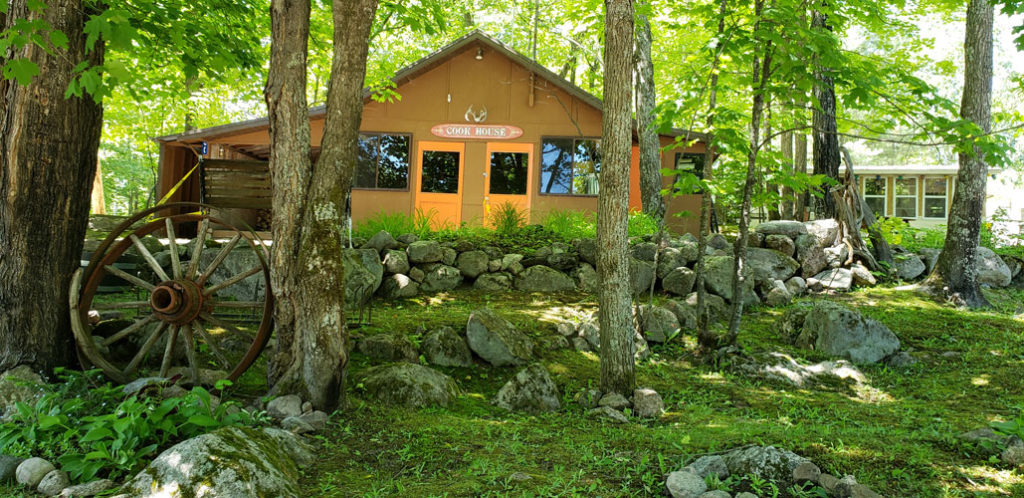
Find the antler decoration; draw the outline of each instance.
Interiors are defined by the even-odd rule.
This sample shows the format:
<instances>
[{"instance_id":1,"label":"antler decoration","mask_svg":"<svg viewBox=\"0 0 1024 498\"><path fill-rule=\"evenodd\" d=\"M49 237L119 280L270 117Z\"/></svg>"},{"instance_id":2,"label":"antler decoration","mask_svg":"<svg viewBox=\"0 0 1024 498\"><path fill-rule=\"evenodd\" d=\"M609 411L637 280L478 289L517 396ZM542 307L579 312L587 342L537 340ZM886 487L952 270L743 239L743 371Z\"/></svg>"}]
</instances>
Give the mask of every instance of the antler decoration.
<instances>
[{"instance_id":1,"label":"antler decoration","mask_svg":"<svg viewBox=\"0 0 1024 498\"><path fill-rule=\"evenodd\" d=\"M477 123L481 123L485 121L487 117L488 113L486 106L483 106L483 109L479 113L473 112L473 106L471 104L464 115L465 120L468 122L472 119L473 122Z\"/></svg>"}]
</instances>

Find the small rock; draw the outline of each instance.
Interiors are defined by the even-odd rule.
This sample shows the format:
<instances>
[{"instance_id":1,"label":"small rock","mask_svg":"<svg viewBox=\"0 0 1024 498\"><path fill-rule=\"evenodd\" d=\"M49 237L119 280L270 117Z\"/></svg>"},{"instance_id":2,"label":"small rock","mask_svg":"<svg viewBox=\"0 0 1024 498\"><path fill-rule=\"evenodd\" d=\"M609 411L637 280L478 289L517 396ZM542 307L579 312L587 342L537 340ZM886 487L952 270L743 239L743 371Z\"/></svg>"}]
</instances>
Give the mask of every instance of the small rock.
<instances>
[{"instance_id":1,"label":"small rock","mask_svg":"<svg viewBox=\"0 0 1024 498\"><path fill-rule=\"evenodd\" d=\"M835 268L819 273L814 277L824 288L839 291L849 291L853 283L853 274L851 270L843 268Z\"/></svg>"},{"instance_id":2,"label":"small rock","mask_svg":"<svg viewBox=\"0 0 1024 498\"><path fill-rule=\"evenodd\" d=\"M16 469L15 473L17 482L28 487L33 489L38 486L45 476L57 469L54 465L45 459L34 457L21 462Z\"/></svg>"},{"instance_id":3,"label":"small rock","mask_svg":"<svg viewBox=\"0 0 1024 498\"><path fill-rule=\"evenodd\" d=\"M670 293L685 297L693 290L693 286L696 278L696 273L692 270L684 266L671 269L663 278L662 283L662 288L666 291Z\"/></svg>"},{"instance_id":4,"label":"small rock","mask_svg":"<svg viewBox=\"0 0 1024 498\"><path fill-rule=\"evenodd\" d=\"M636 311L638 315L637 322L639 326L639 331L647 341L658 343L663 343L671 337L678 333L680 329L680 325L676 316L672 311L661 307L654 307L647 305L642 305Z\"/></svg>"},{"instance_id":5,"label":"small rock","mask_svg":"<svg viewBox=\"0 0 1024 498\"><path fill-rule=\"evenodd\" d=\"M25 459L20 457L5 455L0 455L0 483L5 483L14 480L16 469Z\"/></svg>"},{"instance_id":6,"label":"small rock","mask_svg":"<svg viewBox=\"0 0 1024 498\"><path fill-rule=\"evenodd\" d=\"M369 393L384 403L415 408L429 406L448 406L461 392L452 378L431 368L416 364L402 362L370 369L363 383Z\"/></svg>"},{"instance_id":7,"label":"small rock","mask_svg":"<svg viewBox=\"0 0 1024 498\"><path fill-rule=\"evenodd\" d=\"M495 259L488 262L488 267L487 272L497 272L501 270L501 259Z\"/></svg>"},{"instance_id":8,"label":"small rock","mask_svg":"<svg viewBox=\"0 0 1024 498\"><path fill-rule=\"evenodd\" d=\"M316 410L304 414L297 418L307 423L316 431L320 431L325 430L329 416L323 411Z\"/></svg>"},{"instance_id":9,"label":"small rock","mask_svg":"<svg viewBox=\"0 0 1024 498\"><path fill-rule=\"evenodd\" d=\"M901 369L907 368L917 363L919 361L907 352L901 351L888 357L885 361L888 366L892 368Z\"/></svg>"},{"instance_id":10,"label":"small rock","mask_svg":"<svg viewBox=\"0 0 1024 498\"><path fill-rule=\"evenodd\" d=\"M485 252L477 250L478 251L470 251L459 254L456 260L455 265L462 273L467 278L474 279L488 270L489 258Z\"/></svg>"},{"instance_id":11,"label":"small rock","mask_svg":"<svg viewBox=\"0 0 1024 498\"><path fill-rule=\"evenodd\" d=\"M500 272L495 273L489 273L480 275L474 282L473 288L485 292L502 292L510 290L513 284L513 278L510 273Z\"/></svg>"},{"instance_id":12,"label":"small rock","mask_svg":"<svg viewBox=\"0 0 1024 498\"><path fill-rule=\"evenodd\" d=\"M725 238L722 234L716 233L707 241L707 246L710 248L720 250L727 250L731 249L731 245Z\"/></svg>"},{"instance_id":13,"label":"small rock","mask_svg":"<svg viewBox=\"0 0 1024 498\"><path fill-rule=\"evenodd\" d=\"M462 283L464 278L460 270L449 265L442 264L436 266L432 270L425 272L425 276L419 290L428 293L448 292L455 289Z\"/></svg>"},{"instance_id":14,"label":"small rock","mask_svg":"<svg viewBox=\"0 0 1024 498\"><path fill-rule=\"evenodd\" d=\"M396 274L404 274L408 273L411 267L409 261L407 253L404 251L391 249L386 251L383 261L384 268L387 273Z\"/></svg>"},{"instance_id":15,"label":"small rock","mask_svg":"<svg viewBox=\"0 0 1024 498\"><path fill-rule=\"evenodd\" d=\"M728 467L722 457L718 455L707 455L699 458L684 468L684 470L688 470L705 479L708 475L715 475L721 480L726 479L730 474Z\"/></svg>"},{"instance_id":16,"label":"small rock","mask_svg":"<svg viewBox=\"0 0 1024 498\"><path fill-rule=\"evenodd\" d=\"M414 267L410 269L408 274L409 278L418 283L422 283L426 276L426 273L422 269L417 267Z\"/></svg>"},{"instance_id":17,"label":"small rock","mask_svg":"<svg viewBox=\"0 0 1024 498\"><path fill-rule=\"evenodd\" d=\"M752 493L746 492L742 492L737 494L736 494L734 498L759 498L758 496Z\"/></svg>"},{"instance_id":18,"label":"small rock","mask_svg":"<svg viewBox=\"0 0 1024 498\"><path fill-rule=\"evenodd\" d=\"M430 364L451 367L468 367L473 365L472 354L465 338L450 327L443 327L429 333L422 342L424 357Z\"/></svg>"},{"instance_id":19,"label":"small rock","mask_svg":"<svg viewBox=\"0 0 1024 498\"><path fill-rule=\"evenodd\" d=\"M526 335L515 328L512 324L489 309L478 309L471 314L466 327L469 347L482 358L495 366L518 365L524 364L532 358L533 352L533 343Z\"/></svg>"},{"instance_id":20,"label":"small rock","mask_svg":"<svg viewBox=\"0 0 1024 498\"><path fill-rule=\"evenodd\" d=\"M45 475L36 488L38 492L47 496L55 496L59 494L66 488L71 485L70 478L66 472L59 470L53 470Z\"/></svg>"},{"instance_id":21,"label":"small rock","mask_svg":"<svg viewBox=\"0 0 1024 498\"><path fill-rule=\"evenodd\" d=\"M521 472L517 472L510 475L508 479L519 482L525 481L532 480L532 477L527 474Z\"/></svg>"},{"instance_id":22,"label":"small rock","mask_svg":"<svg viewBox=\"0 0 1024 498\"><path fill-rule=\"evenodd\" d=\"M91 497L104 492L114 487L115 483L108 479L101 479L64 488L59 496L61 498L72 498Z\"/></svg>"},{"instance_id":23,"label":"small rock","mask_svg":"<svg viewBox=\"0 0 1024 498\"><path fill-rule=\"evenodd\" d=\"M161 389L160 394L161 399L180 398L186 396L189 392L179 385L175 384Z\"/></svg>"},{"instance_id":24,"label":"small rock","mask_svg":"<svg viewBox=\"0 0 1024 498\"><path fill-rule=\"evenodd\" d=\"M784 235L776 234L770 234L765 237L764 243L764 247L776 250L789 257L793 257L795 253L796 247L794 241L790 238Z\"/></svg>"},{"instance_id":25,"label":"small rock","mask_svg":"<svg viewBox=\"0 0 1024 498\"><path fill-rule=\"evenodd\" d=\"M806 293L807 289L807 283L803 278L798 276L794 276L789 279L784 283L791 296L798 297Z\"/></svg>"},{"instance_id":26,"label":"small rock","mask_svg":"<svg viewBox=\"0 0 1024 498\"><path fill-rule=\"evenodd\" d=\"M1006 448L1000 455L1000 459L1005 463L1012 466L1024 466L1024 445L1015 445Z\"/></svg>"},{"instance_id":27,"label":"small rock","mask_svg":"<svg viewBox=\"0 0 1024 498\"><path fill-rule=\"evenodd\" d=\"M122 386L122 392L127 396L139 394L148 388L155 388L167 384L168 380L162 377L142 377Z\"/></svg>"},{"instance_id":28,"label":"small rock","mask_svg":"<svg viewBox=\"0 0 1024 498\"><path fill-rule=\"evenodd\" d=\"M798 465L793 471L793 481L798 484L806 482L818 483L818 481L821 475L821 471L819 467L812 462L807 461Z\"/></svg>"},{"instance_id":29,"label":"small rock","mask_svg":"<svg viewBox=\"0 0 1024 498\"><path fill-rule=\"evenodd\" d=\"M623 395L616 393L607 393L599 400L599 406L612 408L616 410L621 410L632 406L629 400Z\"/></svg>"},{"instance_id":30,"label":"small rock","mask_svg":"<svg viewBox=\"0 0 1024 498\"><path fill-rule=\"evenodd\" d=\"M592 409L598 406L598 403L602 396L602 392L598 389L587 389L577 393L574 397L574 402L587 409Z\"/></svg>"},{"instance_id":31,"label":"small rock","mask_svg":"<svg viewBox=\"0 0 1024 498\"><path fill-rule=\"evenodd\" d=\"M398 243L390 233L382 230L373 236L365 243L359 247L374 249L380 252L398 247Z\"/></svg>"},{"instance_id":32,"label":"small rock","mask_svg":"<svg viewBox=\"0 0 1024 498\"><path fill-rule=\"evenodd\" d=\"M916 254L908 253L903 254L898 254L894 255L897 277L902 280L913 280L924 273L926 269L925 263Z\"/></svg>"},{"instance_id":33,"label":"small rock","mask_svg":"<svg viewBox=\"0 0 1024 498\"><path fill-rule=\"evenodd\" d=\"M546 261L548 266L557 270L564 271L568 271L578 267L579 261L576 255L569 253L557 253L549 256Z\"/></svg>"},{"instance_id":34,"label":"small rock","mask_svg":"<svg viewBox=\"0 0 1024 498\"><path fill-rule=\"evenodd\" d=\"M400 235L395 239L399 242L406 245L410 244L419 240L418 236L412 233L405 233Z\"/></svg>"},{"instance_id":35,"label":"small rock","mask_svg":"<svg viewBox=\"0 0 1024 498\"><path fill-rule=\"evenodd\" d=\"M574 350L581 352L589 352L593 351L593 349L588 341L583 337L573 337L572 340L572 346Z\"/></svg>"},{"instance_id":36,"label":"small rock","mask_svg":"<svg viewBox=\"0 0 1024 498\"><path fill-rule=\"evenodd\" d=\"M801 222L789 220L777 220L762 223L755 227L756 232L767 235L784 235L794 240L797 236L808 234L808 227Z\"/></svg>"},{"instance_id":37,"label":"small rock","mask_svg":"<svg viewBox=\"0 0 1024 498\"><path fill-rule=\"evenodd\" d=\"M628 419L623 413L608 406L602 406L588 411L587 414L590 417L609 420L614 423L628 423Z\"/></svg>"},{"instance_id":38,"label":"small rock","mask_svg":"<svg viewBox=\"0 0 1024 498\"><path fill-rule=\"evenodd\" d=\"M633 403L633 409L635 414L641 418L659 418L664 412L664 404L662 398L655 390L647 388L642 388L634 390Z\"/></svg>"},{"instance_id":39,"label":"small rock","mask_svg":"<svg viewBox=\"0 0 1024 498\"><path fill-rule=\"evenodd\" d=\"M278 420L282 420L288 417L299 417L302 413L302 400L298 395L290 394L291 395L280 396L270 401L267 406L267 414Z\"/></svg>"},{"instance_id":40,"label":"small rock","mask_svg":"<svg viewBox=\"0 0 1024 498\"><path fill-rule=\"evenodd\" d=\"M830 496L834 496L836 492L836 488L838 487L840 480L834 476L826 473L822 473L819 477L818 483Z\"/></svg>"},{"instance_id":41,"label":"small rock","mask_svg":"<svg viewBox=\"0 0 1024 498\"><path fill-rule=\"evenodd\" d=\"M707 485L703 478L693 472L686 470L681 470L669 474L666 481L666 486L670 495L674 498L699 498L703 493L707 491Z\"/></svg>"},{"instance_id":42,"label":"small rock","mask_svg":"<svg viewBox=\"0 0 1024 498\"><path fill-rule=\"evenodd\" d=\"M855 262L850 268L853 278L853 283L858 286L876 286L877 280L867 267Z\"/></svg>"},{"instance_id":43,"label":"small rock","mask_svg":"<svg viewBox=\"0 0 1024 498\"><path fill-rule=\"evenodd\" d=\"M700 495L699 498L732 498L731 494L725 491L721 490L711 490L713 491L708 491Z\"/></svg>"},{"instance_id":44,"label":"small rock","mask_svg":"<svg viewBox=\"0 0 1024 498\"><path fill-rule=\"evenodd\" d=\"M574 291L576 288L576 283L566 274L547 266L541 265L536 265L528 268L517 276L514 284L516 289L525 292L539 292L548 293Z\"/></svg>"},{"instance_id":45,"label":"small rock","mask_svg":"<svg viewBox=\"0 0 1024 498\"><path fill-rule=\"evenodd\" d=\"M576 325L571 322L560 322L556 327L557 332L561 335L565 337L571 337L576 335Z\"/></svg>"},{"instance_id":46,"label":"small rock","mask_svg":"<svg viewBox=\"0 0 1024 498\"><path fill-rule=\"evenodd\" d=\"M295 434L302 434L316 432L313 426L301 418L294 416L290 416L281 421L281 427Z\"/></svg>"},{"instance_id":47,"label":"small rock","mask_svg":"<svg viewBox=\"0 0 1024 498\"><path fill-rule=\"evenodd\" d=\"M443 253L438 241L416 241L409 244L407 248L407 252L409 261L414 264L423 263L430 263L442 261Z\"/></svg>"},{"instance_id":48,"label":"small rock","mask_svg":"<svg viewBox=\"0 0 1024 498\"><path fill-rule=\"evenodd\" d=\"M313 407L312 403L307 401L302 404L302 413L305 414L311 413L313 411Z\"/></svg>"},{"instance_id":49,"label":"small rock","mask_svg":"<svg viewBox=\"0 0 1024 498\"><path fill-rule=\"evenodd\" d=\"M396 334L380 334L369 336L359 341L358 349L363 354L371 358L386 361L404 361L415 362L418 360L419 354L411 340L404 335L395 333Z\"/></svg>"},{"instance_id":50,"label":"small rock","mask_svg":"<svg viewBox=\"0 0 1024 498\"><path fill-rule=\"evenodd\" d=\"M448 247L442 247L442 264L448 266L454 266L458 255L458 253L454 248Z\"/></svg>"},{"instance_id":51,"label":"small rock","mask_svg":"<svg viewBox=\"0 0 1024 498\"><path fill-rule=\"evenodd\" d=\"M555 411L561 408L559 389L543 364L534 363L520 371L501 388L494 399L494 404L499 407L511 411L523 411L532 412Z\"/></svg>"}]
</instances>

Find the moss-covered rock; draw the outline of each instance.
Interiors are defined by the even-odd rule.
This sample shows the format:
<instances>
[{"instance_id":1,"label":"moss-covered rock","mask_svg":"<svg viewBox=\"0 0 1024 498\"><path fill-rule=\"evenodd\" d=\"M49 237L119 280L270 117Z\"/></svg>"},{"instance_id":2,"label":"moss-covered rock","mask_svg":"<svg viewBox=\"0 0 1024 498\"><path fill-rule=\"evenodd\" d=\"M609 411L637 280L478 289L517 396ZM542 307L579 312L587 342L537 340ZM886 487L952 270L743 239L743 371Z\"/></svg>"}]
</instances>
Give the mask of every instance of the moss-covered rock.
<instances>
[{"instance_id":1,"label":"moss-covered rock","mask_svg":"<svg viewBox=\"0 0 1024 498\"><path fill-rule=\"evenodd\" d=\"M472 354L465 338L450 327L443 327L429 333L422 342L423 353L427 361L434 365L452 367L468 367L473 365Z\"/></svg>"},{"instance_id":2,"label":"moss-covered rock","mask_svg":"<svg viewBox=\"0 0 1024 498\"><path fill-rule=\"evenodd\" d=\"M412 341L402 334L379 334L364 338L359 343L358 348L361 353L375 359L390 361L406 361L415 362L420 355Z\"/></svg>"},{"instance_id":3,"label":"moss-covered rock","mask_svg":"<svg viewBox=\"0 0 1024 498\"><path fill-rule=\"evenodd\" d=\"M475 310L470 316L466 327L469 347L482 358L495 366L520 365L524 364L532 358L533 352L533 342L523 333L517 330L512 324L488 308Z\"/></svg>"},{"instance_id":4,"label":"moss-covered rock","mask_svg":"<svg viewBox=\"0 0 1024 498\"><path fill-rule=\"evenodd\" d=\"M179 496L183 498L222 497L264 497L299 496L299 467L309 465L314 459L313 454L301 438L284 430L273 428L260 429L236 427L226 427L180 443L163 452L124 486L122 491L134 497Z\"/></svg>"},{"instance_id":5,"label":"moss-covered rock","mask_svg":"<svg viewBox=\"0 0 1024 498\"><path fill-rule=\"evenodd\" d=\"M435 405L448 406L459 393L458 386L452 378L428 367L409 363L399 363L372 368L363 382L368 393L385 403L410 407L422 407Z\"/></svg>"}]
</instances>

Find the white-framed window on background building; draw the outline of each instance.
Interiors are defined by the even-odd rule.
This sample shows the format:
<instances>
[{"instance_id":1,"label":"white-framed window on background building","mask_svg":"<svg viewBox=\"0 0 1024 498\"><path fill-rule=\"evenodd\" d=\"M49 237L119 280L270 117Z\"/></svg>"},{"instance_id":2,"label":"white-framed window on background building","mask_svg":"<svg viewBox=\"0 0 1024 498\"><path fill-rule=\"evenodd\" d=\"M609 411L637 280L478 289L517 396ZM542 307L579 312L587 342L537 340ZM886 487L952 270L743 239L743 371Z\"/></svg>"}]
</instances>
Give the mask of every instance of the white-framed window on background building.
<instances>
[{"instance_id":1,"label":"white-framed window on background building","mask_svg":"<svg viewBox=\"0 0 1024 498\"><path fill-rule=\"evenodd\" d=\"M924 209L923 216L926 218L934 218L945 219L947 216L947 212L949 189L949 180L944 177L926 177L924 180Z\"/></svg>"},{"instance_id":2,"label":"white-framed window on background building","mask_svg":"<svg viewBox=\"0 0 1024 498\"><path fill-rule=\"evenodd\" d=\"M916 176L909 178L897 178L894 182L894 210L893 215L900 218L917 218L917 209L918 199L917 190L918 186Z\"/></svg>"},{"instance_id":3,"label":"white-framed window on background building","mask_svg":"<svg viewBox=\"0 0 1024 498\"><path fill-rule=\"evenodd\" d=\"M882 217L886 216L886 205L887 183L886 178L882 177L864 177L863 180L862 190L864 199L873 212L876 217Z\"/></svg>"}]
</instances>

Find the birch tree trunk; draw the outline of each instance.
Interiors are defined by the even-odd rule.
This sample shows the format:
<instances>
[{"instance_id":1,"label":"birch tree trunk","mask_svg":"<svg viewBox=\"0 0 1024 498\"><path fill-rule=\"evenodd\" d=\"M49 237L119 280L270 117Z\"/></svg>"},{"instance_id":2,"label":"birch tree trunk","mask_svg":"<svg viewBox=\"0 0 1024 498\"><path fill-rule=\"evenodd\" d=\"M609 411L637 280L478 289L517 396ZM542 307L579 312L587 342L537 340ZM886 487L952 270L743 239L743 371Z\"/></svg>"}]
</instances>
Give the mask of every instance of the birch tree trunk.
<instances>
[{"instance_id":1,"label":"birch tree trunk","mask_svg":"<svg viewBox=\"0 0 1024 498\"><path fill-rule=\"evenodd\" d=\"M651 55L652 38L650 24L646 16L641 14L636 17L636 118L639 147L639 163L641 196L643 212L660 221L664 218L666 209L665 203L661 193L662 185L661 164L659 151L660 147L658 134L652 127L656 102L654 71Z\"/></svg>"},{"instance_id":2,"label":"birch tree trunk","mask_svg":"<svg viewBox=\"0 0 1024 498\"><path fill-rule=\"evenodd\" d=\"M320 157L314 166L309 159L310 143L309 119L306 103L306 65L310 7L308 0L274 0L271 5L272 35L271 65L266 92L270 120L273 211L272 285L276 300L275 319L277 342L269 373L272 394L296 393L320 410L329 411L344 403L344 383L347 363L343 247L345 201L354 169L368 41L377 4L376 0L362 0L334 3L334 55L329 86L325 130Z\"/></svg>"},{"instance_id":3,"label":"birch tree trunk","mask_svg":"<svg viewBox=\"0 0 1024 498\"><path fill-rule=\"evenodd\" d=\"M987 307L989 303L982 294L977 279L977 257L986 191L987 166L983 153L976 147L973 155L960 153L956 186L949 216L945 244L932 273L925 283L925 287L950 298L956 303L973 308ZM967 11L965 41L965 78L961 106L961 117L973 121L987 134L991 131L991 103L993 68L993 28L994 8L988 0L970 0Z\"/></svg>"},{"instance_id":4,"label":"birch tree trunk","mask_svg":"<svg viewBox=\"0 0 1024 498\"><path fill-rule=\"evenodd\" d=\"M602 159L598 205L597 233L599 288L598 296L599 304L601 387L603 391L628 395L635 388L633 326L630 302L631 282L629 269L627 224L628 220L629 169L631 145L631 55L633 51L633 6L631 0L605 0L604 97L604 113L602 129Z\"/></svg>"},{"instance_id":5,"label":"birch tree trunk","mask_svg":"<svg viewBox=\"0 0 1024 498\"><path fill-rule=\"evenodd\" d=\"M815 75L817 82L814 88L815 96L821 107L815 107L812 115L813 133L813 174L822 174L839 182L840 155L836 119L836 99L833 79L826 70L816 64ZM835 203L825 188L823 197L814 197L815 218L819 219L834 218L836 213ZM813 11L811 27L823 31L831 31L825 15L818 11Z\"/></svg>"},{"instance_id":6,"label":"birch tree trunk","mask_svg":"<svg viewBox=\"0 0 1024 498\"><path fill-rule=\"evenodd\" d=\"M54 367L68 365L74 359L74 343L70 326L68 293L72 274L80 265L81 253L88 217L102 123L102 107L89 96L64 98L75 66L83 61L101 65L103 58L102 41L87 55L83 28L87 13L80 0L48 0L43 11L31 12L24 0L13 0L2 19L2 29L10 29L18 20L45 21L68 36L68 48L50 55L33 43L18 51L12 49L0 55L0 65L12 57L25 58L37 64L40 72L26 87L11 80L0 80L0 205L0 372L25 363L48 375Z\"/></svg>"}]
</instances>

